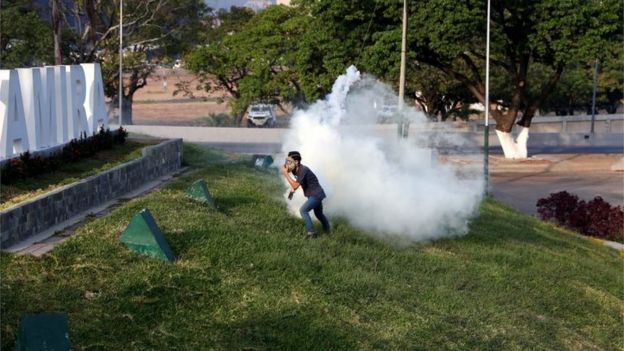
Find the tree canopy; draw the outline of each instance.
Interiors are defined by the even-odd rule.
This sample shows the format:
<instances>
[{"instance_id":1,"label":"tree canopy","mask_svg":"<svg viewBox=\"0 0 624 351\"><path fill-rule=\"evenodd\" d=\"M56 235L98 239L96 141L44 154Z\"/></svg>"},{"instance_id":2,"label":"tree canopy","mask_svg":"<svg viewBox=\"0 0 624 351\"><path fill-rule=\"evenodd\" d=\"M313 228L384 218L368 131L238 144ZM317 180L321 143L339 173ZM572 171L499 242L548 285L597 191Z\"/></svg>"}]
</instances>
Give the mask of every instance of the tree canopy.
<instances>
[{"instance_id":1,"label":"tree canopy","mask_svg":"<svg viewBox=\"0 0 624 351\"><path fill-rule=\"evenodd\" d=\"M48 24L42 20L40 15L32 5L30 1L22 0L5 0L0 3L0 11L2 12L0 24L0 68L6 69L48 64L53 63L53 48L52 33Z\"/></svg>"},{"instance_id":2,"label":"tree canopy","mask_svg":"<svg viewBox=\"0 0 624 351\"><path fill-rule=\"evenodd\" d=\"M398 79L401 27L401 2L386 0L363 0L355 2L324 0L312 1L293 1L293 8L271 6L246 20L234 23L221 14L230 34L212 36L212 41L189 56L194 72L217 76L221 86L229 91L235 99L234 110L239 112L252 100L278 98L284 101L312 101L326 94L334 78L351 63L395 86ZM518 116L520 125L529 126L532 118L540 107L547 109L565 99L586 100L587 75L593 62L598 58L605 65L600 76L602 99L617 101L621 93L621 61L616 60L622 57L622 2L617 0L591 1L545 0L496 1L492 2L491 29L491 100L499 106L491 112L500 131L509 131ZM462 115L462 108L471 103L485 101L485 55L486 7L483 1L428 0L424 1L409 1L407 94L428 113L444 119L450 115Z\"/></svg>"},{"instance_id":3,"label":"tree canopy","mask_svg":"<svg viewBox=\"0 0 624 351\"><path fill-rule=\"evenodd\" d=\"M557 85L565 68L574 63L591 62L596 58L604 59L610 55L613 47L619 46L621 51L623 2L616 0L594 1L543 0L539 1L492 1L491 22L491 61L494 80L493 99L500 106L492 111L499 130L509 132L517 116L522 115L519 124L528 127L536 111L546 100ZM485 103L485 91L484 76L486 10L484 1L472 1L430 0L410 3L411 21L409 25L409 47L415 54L415 61L433 67L459 82L479 101Z\"/></svg>"},{"instance_id":4,"label":"tree canopy","mask_svg":"<svg viewBox=\"0 0 624 351\"><path fill-rule=\"evenodd\" d=\"M220 90L232 95L231 110L238 115L253 101L289 102L298 105L309 103L327 94L335 77L351 64L378 77L396 88L399 72L402 2L394 0L293 0L291 6L270 6L257 13L245 8L234 7L228 11L208 12L202 0L137 0L124 3L124 66L126 70L124 101L131 106L133 93L142 87L153 70L155 62L169 60L186 52L186 66L199 76L201 85L208 90ZM623 95L623 23L624 3L620 0L493 0L491 18L491 55L490 96L497 107L491 111L500 131L509 131L517 119L520 125L528 126L538 109L569 113L571 109L587 108L594 63L599 60L598 103L612 112ZM442 119L465 116L467 104L485 101L485 54L486 2L479 0L408 0L408 42L406 96L427 113ZM102 62L107 96L116 99L118 80L119 0L64 1L63 63ZM49 24L23 0L6 0L3 4L3 18L0 36L2 67L25 66L52 62L52 37Z\"/></svg>"}]
</instances>

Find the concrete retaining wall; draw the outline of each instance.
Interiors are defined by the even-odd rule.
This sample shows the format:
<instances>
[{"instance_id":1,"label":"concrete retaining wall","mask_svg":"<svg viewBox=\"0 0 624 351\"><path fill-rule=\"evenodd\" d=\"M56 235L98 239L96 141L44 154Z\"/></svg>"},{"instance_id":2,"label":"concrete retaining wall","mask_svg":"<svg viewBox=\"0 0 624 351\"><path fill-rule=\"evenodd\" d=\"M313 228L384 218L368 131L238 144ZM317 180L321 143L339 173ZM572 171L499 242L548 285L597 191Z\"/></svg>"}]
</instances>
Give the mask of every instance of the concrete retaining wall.
<instances>
[{"instance_id":1,"label":"concrete retaining wall","mask_svg":"<svg viewBox=\"0 0 624 351\"><path fill-rule=\"evenodd\" d=\"M68 185L19 204L0 212L0 248L4 249L23 240L38 234L53 226L130 192L149 182L176 171L181 167L182 155L182 139L174 139L144 148L140 158L116 167L96 175Z\"/></svg>"},{"instance_id":2,"label":"concrete retaining wall","mask_svg":"<svg viewBox=\"0 0 624 351\"><path fill-rule=\"evenodd\" d=\"M624 115L600 115L595 117L594 136L589 136L591 121L591 116L572 116L560 117L542 116L534 118L531 124L529 146L541 146L543 140L549 146L555 145L563 147L570 146L581 146L613 145L617 146L622 145L624 138ZM223 144L253 144L282 143L289 129L277 128L233 128L211 127L168 126L130 125L124 127L130 132L161 138L184 138L185 142ZM483 121L477 122L453 122L420 124L412 123L409 128L409 138L417 138L423 134L435 131L447 133L460 133L480 144L483 142ZM360 129L378 137L395 139L397 135L397 124L372 124L360 126L344 126L345 129L354 130ZM490 146L498 146L499 142L495 132L495 121L490 119ZM111 129L118 126L111 125ZM514 135L519 131L514 130Z\"/></svg>"},{"instance_id":3,"label":"concrete retaining wall","mask_svg":"<svg viewBox=\"0 0 624 351\"><path fill-rule=\"evenodd\" d=\"M531 133L582 133L589 134L591 130L591 115L577 115L575 116L538 116L533 119L531 123ZM624 115L620 114L613 114L611 115L596 115L594 119L594 133L607 134L616 134L624 132ZM469 122L472 131L483 131L483 121ZM491 118L490 123L491 130L495 128L496 122ZM516 132L520 129L515 123L512 131Z\"/></svg>"}]
</instances>

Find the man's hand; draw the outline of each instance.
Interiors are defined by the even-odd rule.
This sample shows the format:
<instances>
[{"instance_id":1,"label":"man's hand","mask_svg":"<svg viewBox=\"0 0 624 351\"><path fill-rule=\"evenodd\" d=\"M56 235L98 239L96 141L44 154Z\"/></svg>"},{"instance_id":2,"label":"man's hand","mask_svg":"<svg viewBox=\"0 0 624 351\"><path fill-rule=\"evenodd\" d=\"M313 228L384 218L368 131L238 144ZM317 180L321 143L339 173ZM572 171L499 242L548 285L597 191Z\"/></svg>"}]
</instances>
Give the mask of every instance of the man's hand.
<instances>
[{"instance_id":1,"label":"man's hand","mask_svg":"<svg viewBox=\"0 0 624 351\"><path fill-rule=\"evenodd\" d=\"M282 172L286 179L292 189L292 191L295 191L300 185L296 180L292 179L290 175L288 174L289 172L289 170L287 166L283 166L282 168Z\"/></svg>"}]
</instances>

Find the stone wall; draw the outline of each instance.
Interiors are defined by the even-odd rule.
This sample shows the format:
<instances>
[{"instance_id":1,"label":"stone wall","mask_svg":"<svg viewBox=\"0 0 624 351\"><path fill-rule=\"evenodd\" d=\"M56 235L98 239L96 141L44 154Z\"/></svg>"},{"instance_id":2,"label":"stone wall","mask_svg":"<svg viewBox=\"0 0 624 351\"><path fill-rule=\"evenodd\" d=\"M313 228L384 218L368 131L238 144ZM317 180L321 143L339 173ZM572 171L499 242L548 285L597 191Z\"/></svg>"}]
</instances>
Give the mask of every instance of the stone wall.
<instances>
[{"instance_id":1,"label":"stone wall","mask_svg":"<svg viewBox=\"0 0 624 351\"><path fill-rule=\"evenodd\" d=\"M0 248L5 249L12 245L42 232L73 217L137 189L149 182L176 171L181 167L182 157L182 139L174 139L161 142L160 144L144 148L140 158L74 183L65 186L16 205L0 212Z\"/></svg>"}]
</instances>

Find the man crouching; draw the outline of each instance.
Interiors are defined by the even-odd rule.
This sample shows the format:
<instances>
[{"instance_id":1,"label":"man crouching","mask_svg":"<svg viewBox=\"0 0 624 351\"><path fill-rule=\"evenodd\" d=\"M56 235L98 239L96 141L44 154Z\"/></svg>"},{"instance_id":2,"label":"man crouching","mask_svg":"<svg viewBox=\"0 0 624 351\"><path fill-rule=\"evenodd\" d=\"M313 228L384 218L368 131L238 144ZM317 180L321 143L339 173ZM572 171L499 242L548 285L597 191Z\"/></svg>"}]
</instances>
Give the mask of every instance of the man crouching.
<instances>
[{"instance_id":1,"label":"man crouching","mask_svg":"<svg viewBox=\"0 0 624 351\"><path fill-rule=\"evenodd\" d=\"M309 238L312 239L316 238L311 218L309 213L312 209L316 217L321 223L324 231L329 233L330 229L330 224L323 212L323 207L322 202L326 195L315 174L306 166L301 164L301 156L299 152L295 151L290 151L282 170L282 172L292 189L290 196L301 186L307 201L300 207L300 213L303 220ZM289 172L295 176L295 180L290 177Z\"/></svg>"}]
</instances>

